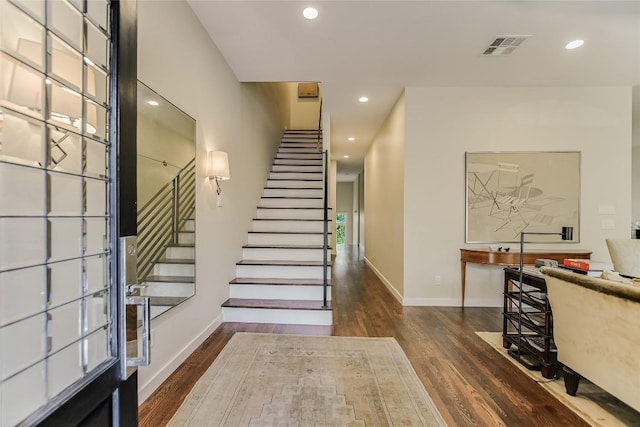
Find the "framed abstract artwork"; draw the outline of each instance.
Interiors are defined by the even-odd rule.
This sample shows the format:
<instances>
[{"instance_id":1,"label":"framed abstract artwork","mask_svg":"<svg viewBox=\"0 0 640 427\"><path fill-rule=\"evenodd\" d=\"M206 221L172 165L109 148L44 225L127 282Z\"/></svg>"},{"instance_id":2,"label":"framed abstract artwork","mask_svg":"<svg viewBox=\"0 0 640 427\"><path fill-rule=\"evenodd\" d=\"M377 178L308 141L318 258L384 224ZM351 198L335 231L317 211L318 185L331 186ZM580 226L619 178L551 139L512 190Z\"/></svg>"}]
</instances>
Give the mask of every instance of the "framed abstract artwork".
<instances>
[{"instance_id":1,"label":"framed abstract artwork","mask_svg":"<svg viewBox=\"0 0 640 427\"><path fill-rule=\"evenodd\" d=\"M568 152L465 152L466 211L466 228L465 239L467 243L518 242L521 231L554 233L560 231L563 226L571 226L574 230L574 239L569 242L579 242L580 230L579 210L580 206L580 173L581 153ZM540 242L557 242L552 236L533 236L527 236L527 241Z\"/></svg>"}]
</instances>

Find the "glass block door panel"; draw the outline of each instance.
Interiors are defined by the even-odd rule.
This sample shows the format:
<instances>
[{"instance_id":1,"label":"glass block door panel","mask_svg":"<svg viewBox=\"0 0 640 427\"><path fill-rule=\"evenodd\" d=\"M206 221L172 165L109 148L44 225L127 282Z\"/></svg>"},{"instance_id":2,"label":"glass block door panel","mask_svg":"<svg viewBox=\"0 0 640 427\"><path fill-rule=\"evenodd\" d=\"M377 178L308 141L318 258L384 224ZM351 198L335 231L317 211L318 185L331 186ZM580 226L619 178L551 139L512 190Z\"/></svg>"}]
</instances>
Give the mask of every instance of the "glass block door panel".
<instances>
[{"instance_id":1,"label":"glass block door panel","mask_svg":"<svg viewBox=\"0 0 640 427\"><path fill-rule=\"evenodd\" d=\"M48 413L53 409L53 400L63 400L90 379L115 364L117 353L111 273L110 214L109 197L110 185L109 96L111 52L109 2L104 0L0 0L0 426L12 426Z\"/></svg>"}]
</instances>

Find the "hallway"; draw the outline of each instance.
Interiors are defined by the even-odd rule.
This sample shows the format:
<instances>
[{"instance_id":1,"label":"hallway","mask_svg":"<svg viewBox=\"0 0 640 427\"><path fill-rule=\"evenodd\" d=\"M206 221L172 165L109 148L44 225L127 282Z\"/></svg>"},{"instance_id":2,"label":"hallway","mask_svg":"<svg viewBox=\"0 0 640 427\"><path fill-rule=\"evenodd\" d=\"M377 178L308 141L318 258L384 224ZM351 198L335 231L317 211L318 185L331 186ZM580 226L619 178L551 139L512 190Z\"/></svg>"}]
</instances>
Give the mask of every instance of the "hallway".
<instances>
[{"instance_id":1,"label":"hallway","mask_svg":"<svg viewBox=\"0 0 640 427\"><path fill-rule=\"evenodd\" d=\"M355 246L346 246L338 250L332 273L334 317L333 334L339 336L392 336L399 342L442 415L451 426L581 426L588 425L549 395L475 335L475 331L499 331L501 327L501 308L413 307L402 307L394 298L360 256ZM312 335L328 335L329 331L324 327L287 325L225 323L212 334L149 398L140 408L140 426L164 426L171 418L199 377L203 374L235 332L286 333Z\"/></svg>"}]
</instances>

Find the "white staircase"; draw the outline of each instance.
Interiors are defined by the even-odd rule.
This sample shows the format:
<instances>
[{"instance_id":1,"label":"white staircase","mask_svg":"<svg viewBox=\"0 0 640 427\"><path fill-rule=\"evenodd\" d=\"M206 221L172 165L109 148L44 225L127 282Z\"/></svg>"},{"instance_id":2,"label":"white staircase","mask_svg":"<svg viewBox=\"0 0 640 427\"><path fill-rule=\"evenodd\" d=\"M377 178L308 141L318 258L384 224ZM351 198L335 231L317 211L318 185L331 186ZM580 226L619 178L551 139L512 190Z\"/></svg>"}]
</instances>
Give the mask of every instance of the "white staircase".
<instances>
[{"instance_id":1,"label":"white staircase","mask_svg":"<svg viewBox=\"0 0 640 427\"><path fill-rule=\"evenodd\" d=\"M323 160L322 155L317 149L318 131L286 131L275 159L251 230L248 234L248 244L243 247L242 260L237 263L235 279L230 282L230 297L222 306L224 322L299 324L332 326L331 287L327 287L327 307L323 306L324 241ZM331 266L327 265L327 276L330 284ZM331 260L330 249L327 249L327 260Z\"/></svg>"}]
</instances>

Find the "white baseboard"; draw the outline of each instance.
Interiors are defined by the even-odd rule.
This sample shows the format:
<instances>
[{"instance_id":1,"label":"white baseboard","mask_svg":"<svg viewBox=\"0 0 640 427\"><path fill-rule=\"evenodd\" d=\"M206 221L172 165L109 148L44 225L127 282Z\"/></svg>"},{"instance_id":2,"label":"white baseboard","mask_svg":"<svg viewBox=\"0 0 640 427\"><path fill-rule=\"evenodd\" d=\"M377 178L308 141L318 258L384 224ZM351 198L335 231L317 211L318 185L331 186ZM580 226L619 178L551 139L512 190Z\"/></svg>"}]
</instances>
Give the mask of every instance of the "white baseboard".
<instances>
[{"instance_id":1,"label":"white baseboard","mask_svg":"<svg viewBox=\"0 0 640 427\"><path fill-rule=\"evenodd\" d=\"M364 259L366 263L389 290L396 300L402 305L404 305L402 296L391 284L386 278L365 256Z\"/></svg>"},{"instance_id":2,"label":"white baseboard","mask_svg":"<svg viewBox=\"0 0 640 427\"><path fill-rule=\"evenodd\" d=\"M145 384L139 385L138 390L138 402L140 406L186 359L196 348L222 324L221 314L208 325L198 334L180 351L150 378Z\"/></svg>"},{"instance_id":3,"label":"white baseboard","mask_svg":"<svg viewBox=\"0 0 640 427\"><path fill-rule=\"evenodd\" d=\"M461 306L459 298L403 298L403 306L423 306L446 307L459 307ZM465 298L465 307L502 307L503 303L498 301L494 298L479 298L475 299Z\"/></svg>"}]
</instances>

